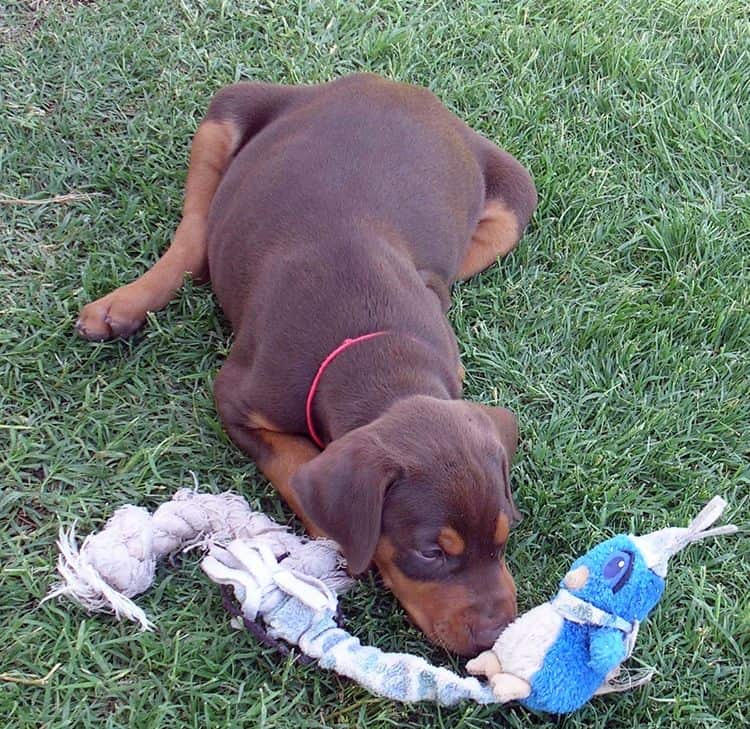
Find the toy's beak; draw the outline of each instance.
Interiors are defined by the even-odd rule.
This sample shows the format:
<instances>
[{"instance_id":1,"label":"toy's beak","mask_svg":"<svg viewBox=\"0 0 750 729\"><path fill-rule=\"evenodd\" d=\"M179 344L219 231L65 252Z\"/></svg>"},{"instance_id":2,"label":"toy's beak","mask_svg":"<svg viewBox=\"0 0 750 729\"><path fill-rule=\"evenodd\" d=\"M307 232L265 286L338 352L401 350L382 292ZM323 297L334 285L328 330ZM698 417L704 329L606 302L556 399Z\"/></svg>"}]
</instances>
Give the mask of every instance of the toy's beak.
<instances>
[{"instance_id":1,"label":"toy's beak","mask_svg":"<svg viewBox=\"0 0 750 729\"><path fill-rule=\"evenodd\" d=\"M704 508L687 528L678 528L674 527L662 529L643 536L632 536L631 539L640 552L649 568L662 578L666 576L669 558L680 551L690 543L714 536L733 533L737 531L737 526L729 525L708 529L721 515L727 504L721 497L716 496Z\"/></svg>"},{"instance_id":2,"label":"toy's beak","mask_svg":"<svg viewBox=\"0 0 750 729\"><path fill-rule=\"evenodd\" d=\"M669 558L681 550L690 543L688 528L666 528L640 537L630 537L641 553L646 563L647 567L662 578L666 577Z\"/></svg>"}]
</instances>

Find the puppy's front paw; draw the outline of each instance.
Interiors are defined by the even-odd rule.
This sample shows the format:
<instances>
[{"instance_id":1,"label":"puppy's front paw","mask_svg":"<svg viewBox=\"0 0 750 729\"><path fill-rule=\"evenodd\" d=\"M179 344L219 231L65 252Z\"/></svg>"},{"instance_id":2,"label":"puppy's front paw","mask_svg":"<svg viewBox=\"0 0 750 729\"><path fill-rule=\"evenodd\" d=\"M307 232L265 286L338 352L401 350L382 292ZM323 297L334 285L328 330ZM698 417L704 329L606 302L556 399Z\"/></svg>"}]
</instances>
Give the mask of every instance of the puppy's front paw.
<instances>
[{"instance_id":1,"label":"puppy's front paw","mask_svg":"<svg viewBox=\"0 0 750 729\"><path fill-rule=\"evenodd\" d=\"M102 341L119 337L128 337L143 325L147 311L143 304L143 298L131 284L119 288L107 295L84 306L75 325L76 331L85 338L92 341Z\"/></svg>"}]
</instances>

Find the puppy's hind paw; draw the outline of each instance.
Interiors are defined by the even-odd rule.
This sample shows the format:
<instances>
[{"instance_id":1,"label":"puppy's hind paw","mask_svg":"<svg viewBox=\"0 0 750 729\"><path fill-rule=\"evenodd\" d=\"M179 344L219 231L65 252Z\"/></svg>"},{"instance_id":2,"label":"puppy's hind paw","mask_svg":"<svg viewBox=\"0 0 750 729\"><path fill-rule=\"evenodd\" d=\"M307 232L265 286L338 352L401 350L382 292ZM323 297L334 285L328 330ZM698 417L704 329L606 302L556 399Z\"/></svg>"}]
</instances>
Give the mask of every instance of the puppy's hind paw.
<instances>
[{"instance_id":1,"label":"puppy's hind paw","mask_svg":"<svg viewBox=\"0 0 750 729\"><path fill-rule=\"evenodd\" d=\"M75 330L83 337L92 341L100 341L129 336L139 329L145 321L146 312L137 291L124 286L99 299L84 306L75 325Z\"/></svg>"}]
</instances>

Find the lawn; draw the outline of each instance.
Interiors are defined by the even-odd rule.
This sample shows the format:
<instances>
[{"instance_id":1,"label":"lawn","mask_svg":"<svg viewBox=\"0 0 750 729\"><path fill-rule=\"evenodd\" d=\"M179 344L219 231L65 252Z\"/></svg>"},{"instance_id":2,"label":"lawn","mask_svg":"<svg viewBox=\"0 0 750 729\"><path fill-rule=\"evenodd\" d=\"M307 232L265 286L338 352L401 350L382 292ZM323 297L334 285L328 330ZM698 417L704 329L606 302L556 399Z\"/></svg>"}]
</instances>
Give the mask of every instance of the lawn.
<instances>
[{"instance_id":1,"label":"lawn","mask_svg":"<svg viewBox=\"0 0 750 729\"><path fill-rule=\"evenodd\" d=\"M552 727L743 727L750 724L750 522L750 18L745 0L331 1L133 0L129 2L6 1L0 19L0 424L0 716L7 727ZM695 547L675 560L664 599L641 631L635 663L658 669L651 685L629 694L599 698L571 717L553 721L520 708L405 706L385 702L332 675L283 658L231 629L217 593L190 557L179 568L160 569L157 586L139 600L161 629L149 635L60 601L38 605L53 579L56 530L77 520L81 532L97 528L114 508L126 502L155 507L196 473L206 490L237 489L269 514L297 526L264 480L221 432L210 387L229 346L228 330L208 290L190 286L131 341L93 345L72 335L78 307L147 268L165 246L178 221L189 139L213 92L238 79L317 83L359 69L427 85L469 123L518 157L533 172L541 201L526 237L507 260L456 288L451 312L467 373L467 398L510 407L519 415L522 441L513 471L517 499L525 518L512 537L509 556L523 610L547 598L570 560L593 543L619 530L645 531L687 522L714 493L724 495L743 534ZM408 650L460 670L461 662L424 642L373 574L342 600L348 627L364 640L391 650ZM34 686L9 680L46 676Z\"/></svg>"}]
</instances>

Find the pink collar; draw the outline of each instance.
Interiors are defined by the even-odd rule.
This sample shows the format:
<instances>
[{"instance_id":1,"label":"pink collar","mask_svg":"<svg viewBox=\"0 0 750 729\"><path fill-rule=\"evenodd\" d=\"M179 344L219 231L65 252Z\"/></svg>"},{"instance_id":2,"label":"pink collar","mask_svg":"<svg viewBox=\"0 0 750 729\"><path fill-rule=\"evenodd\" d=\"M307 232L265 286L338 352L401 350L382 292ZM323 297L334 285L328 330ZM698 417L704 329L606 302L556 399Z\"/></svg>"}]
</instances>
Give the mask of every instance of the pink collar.
<instances>
[{"instance_id":1,"label":"pink collar","mask_svg":"<svg viewBox=\"0 0 750 729\"><path fill-rule=\"evenodd\" d=\"M325 445L315 429L313 421L313 415L312 411L314 398L321 378L324 372L334 359L344 351L355 344L361 342L386 334L388 331L380 331L353 338L347 338L324 359L319 367L315 376L310 386L307 397L305 409L307 429L312 440L319 448L324 449Z\"/></svg>"}]
</instances>

